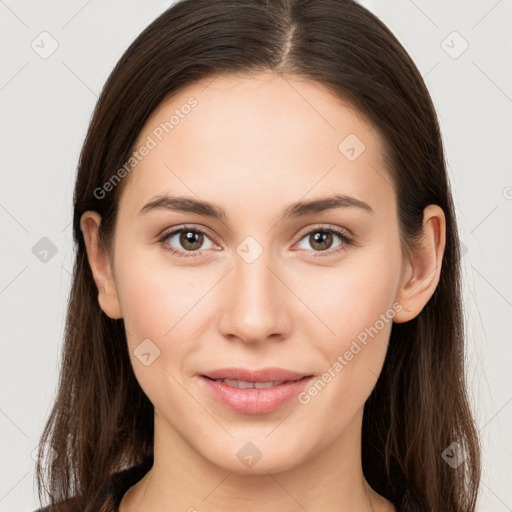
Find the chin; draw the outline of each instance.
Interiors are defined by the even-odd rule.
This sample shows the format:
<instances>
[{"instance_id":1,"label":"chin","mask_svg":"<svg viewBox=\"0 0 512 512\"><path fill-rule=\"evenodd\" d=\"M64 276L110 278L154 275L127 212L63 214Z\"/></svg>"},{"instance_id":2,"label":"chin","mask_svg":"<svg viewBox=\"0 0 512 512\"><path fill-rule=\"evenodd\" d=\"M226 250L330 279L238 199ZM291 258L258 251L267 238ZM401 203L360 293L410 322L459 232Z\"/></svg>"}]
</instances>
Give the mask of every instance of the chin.
<instances>
[{"instance_id":1,"label":"chin","mask_svg":"<svg viewBox=\"0 0 512 512\"><path fill-rule=\"evenodd\" d=\"M241 475L260 475L275 474L290 470L301 464L308 455L303 442L291 443L286 447L276 438L275 442L265 438L269 431L265 432L260 438L253 437L254 441L249 441L245 435L242 441L232 440L229 447L222 447L214 453L203 454L210 462L230 472Z\"/></svg>"}]
</instances>

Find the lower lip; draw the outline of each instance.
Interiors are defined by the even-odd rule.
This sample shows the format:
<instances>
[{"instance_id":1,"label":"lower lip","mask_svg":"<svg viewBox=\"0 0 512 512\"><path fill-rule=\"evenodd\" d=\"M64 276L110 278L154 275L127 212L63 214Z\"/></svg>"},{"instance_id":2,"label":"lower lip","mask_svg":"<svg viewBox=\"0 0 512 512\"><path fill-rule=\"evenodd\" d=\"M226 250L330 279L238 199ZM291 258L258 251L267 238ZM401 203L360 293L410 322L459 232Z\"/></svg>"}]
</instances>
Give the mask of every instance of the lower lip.
<instances>
[{"instance_id":1,"label":"lower lip","mask_svg":"<svg viewBox=\"0 0 512 512\"><path fill-rule=\"evenodd\" d=\"M228 408L241 413L250 414L262 414L270 412L287 403L300 393L312 377L307 377L294 381L289 381L274 387L262 389L250 388L252 389L241 389L221 383L203 376L200 376L201 381L204 382L207 388L214 398Z\"/></svg>"}]
</instances>

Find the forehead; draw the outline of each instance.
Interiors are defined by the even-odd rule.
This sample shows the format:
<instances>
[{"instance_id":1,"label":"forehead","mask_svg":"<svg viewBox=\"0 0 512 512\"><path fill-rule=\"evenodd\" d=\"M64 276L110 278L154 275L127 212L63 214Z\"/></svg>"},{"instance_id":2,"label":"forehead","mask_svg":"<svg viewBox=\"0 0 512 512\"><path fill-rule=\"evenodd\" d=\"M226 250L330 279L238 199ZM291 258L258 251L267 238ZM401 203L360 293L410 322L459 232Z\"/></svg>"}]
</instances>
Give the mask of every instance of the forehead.
<instances>
[{"instance_id":1,"label":"forehead","mask_svg":"<svg viewBox=\"0 0 512 512\"><path fill-rule=\"evenodd\" d=\"M158 106L148 119L138 137L133 149L151 146L130 173L122 201L138 205L156 195L168 193L194 195L215 203L226 201L259 207L276 202L280 205L300 199L306 195L310 197L338 191L384 207L394 197L387 172L383 167L382 142L375 128L347 102L337 97L321 84L296 77L283 77L268 72L250 77L223 75L198 81L180 90Z\"/></svg>"}]
</instances>

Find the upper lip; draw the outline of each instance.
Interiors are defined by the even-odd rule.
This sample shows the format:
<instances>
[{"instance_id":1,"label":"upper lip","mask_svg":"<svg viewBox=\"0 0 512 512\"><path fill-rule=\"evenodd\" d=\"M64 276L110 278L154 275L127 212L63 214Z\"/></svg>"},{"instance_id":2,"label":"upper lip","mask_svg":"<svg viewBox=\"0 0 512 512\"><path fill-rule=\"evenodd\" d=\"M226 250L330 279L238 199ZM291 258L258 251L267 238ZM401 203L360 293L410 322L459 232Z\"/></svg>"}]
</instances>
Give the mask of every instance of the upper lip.
<instances>
[{"instance_id":1,"label":"upper lip","mask_svg":"<svg viewBox=\"0 0 512 512\"><path fill-rule=\"evenodd\" d=\"M229 367L209 371L201 375L214 379L226 379L253 382L287 381L299 380L304 377L311 375L281 368L271 367L254 370L251 370L243 368Z\"/></svg>"}]
</instances>

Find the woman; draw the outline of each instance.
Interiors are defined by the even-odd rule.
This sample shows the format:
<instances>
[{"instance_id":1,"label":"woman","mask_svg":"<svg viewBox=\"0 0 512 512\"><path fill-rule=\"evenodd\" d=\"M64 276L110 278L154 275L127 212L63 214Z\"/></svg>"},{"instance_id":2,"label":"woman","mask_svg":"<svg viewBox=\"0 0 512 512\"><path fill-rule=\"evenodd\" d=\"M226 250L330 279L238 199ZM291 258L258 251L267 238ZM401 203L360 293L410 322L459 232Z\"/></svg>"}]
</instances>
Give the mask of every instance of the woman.
<instances>
[{"instance_id":1,"label":"woman","mask_svg":"<svg viewBox=\"0 0 512 512\"><path fill-rule=\"evenodd\" d=\"M367 10L351 0L219 0L185 0L175 4L149 25L127 50L108 79L95 110L81 154L74 198L74 233L77 247L58 396L42 435L38 473L41 502L50 500L47 510L122 511L334 510L339 511L474 511L480 473L478 440L464 384L464 344L459 265L459 241L437 118L428 92L414 63L386 26Z\"/></svg>"}]
</instances>

